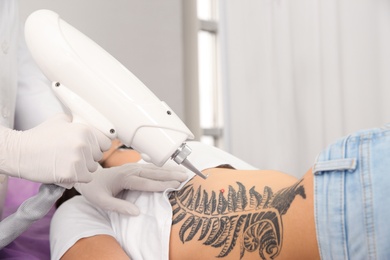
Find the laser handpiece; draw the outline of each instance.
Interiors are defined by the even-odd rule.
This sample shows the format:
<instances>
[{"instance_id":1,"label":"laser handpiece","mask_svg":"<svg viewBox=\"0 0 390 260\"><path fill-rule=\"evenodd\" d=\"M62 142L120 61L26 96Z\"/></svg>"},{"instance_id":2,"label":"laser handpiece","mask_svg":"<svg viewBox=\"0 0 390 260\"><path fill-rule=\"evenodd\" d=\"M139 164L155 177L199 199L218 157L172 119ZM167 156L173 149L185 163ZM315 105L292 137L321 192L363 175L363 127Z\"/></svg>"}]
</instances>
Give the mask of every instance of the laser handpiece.
<instances>
[{"instance_id":1,"label":"laser handpiece","mask_svg":"<svg viewBox=\"0 0 390 260\"><path fill-rule=\"evenodd\" d=\"M175 162L184 166L188 169L195 173L197 175L205 179L209 176L207 175L205 175L193 166L187 158L190 153L191 153L191 149L184 143L180 146L172 156L172 158Z\"/></svg>"},{"instance_id":2,"label":"laser handpiece","mask_svg":"<svg viewBox=\"0 0 390 260\"><path fill-rule=\"evenodd\" d=\"M112 139L117 138L126 146L130 146L140 153L143 159L158 166L165 164L170 158L202 177L207 178L189 162L187 158L191 151L185 143L186 140L194 138L193 134L167 104L159 99L134 75L112 56L89 38L60 18L55 12L47 10L38 10L31 14L26 21L25 28L25 36L27 45L34 59L47 78L53 82L53 91L63 104L68 107L74 117L73 121L85 123L96 128Z\"/></svg>"}]
</instances>

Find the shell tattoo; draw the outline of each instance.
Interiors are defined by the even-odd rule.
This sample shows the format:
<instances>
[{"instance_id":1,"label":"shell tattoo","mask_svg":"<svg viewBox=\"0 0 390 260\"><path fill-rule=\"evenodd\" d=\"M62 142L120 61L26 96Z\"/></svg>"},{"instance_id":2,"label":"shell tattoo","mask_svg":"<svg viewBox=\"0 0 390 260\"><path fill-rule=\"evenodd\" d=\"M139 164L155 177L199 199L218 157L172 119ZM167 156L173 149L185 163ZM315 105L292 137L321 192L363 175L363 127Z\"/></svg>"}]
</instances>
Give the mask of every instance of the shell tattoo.
<instances>
[{"instance_id":1,"label":"shell tattoo","mask_svg":"<svg viewBox=\"0 0 390 260\"><path fill-rule=\"evenodd\" d=\"M237 187L229 186L228 190L212 191L211 194L200 186L195 190L192 184L188 184L179 191L170 194L170 202L172 206L173 216L172 224L175 225L181 223L179 234L180 240L184 243L190 241L196 237L200 241L205 245L222 249L217 257L226 257L238 243L240 247L240 259L244 256L245 252L258 252L261 259L273 259L281 252L283 237L283 231L282 216L286 213L294 199L298 195L305 199L306 197L304 189L300 181L289 187L282 189L275 193L269 187L265 187L262 195L256 191L254 186L247 191L246 187L240 182L236 182Z\"/></svg>"}]
</instances>

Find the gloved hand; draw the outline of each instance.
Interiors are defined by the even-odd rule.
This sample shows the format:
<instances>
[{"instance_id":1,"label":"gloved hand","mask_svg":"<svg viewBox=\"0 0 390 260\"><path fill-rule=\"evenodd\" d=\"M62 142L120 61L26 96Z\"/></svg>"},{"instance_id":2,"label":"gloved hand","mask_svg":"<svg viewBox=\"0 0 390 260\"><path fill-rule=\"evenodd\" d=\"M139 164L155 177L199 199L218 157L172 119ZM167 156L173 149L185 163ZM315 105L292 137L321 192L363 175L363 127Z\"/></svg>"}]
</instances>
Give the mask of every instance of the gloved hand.
<instances>
[{"instance_id":1,"label":"gloved hand","mask_svg":"<svg viewBox=\"0 0 390 260\"><path fill-rule=\"evenodd\" d=\"M139 210L137 206L127 201L115 197L123 190L146 191L156 192L157 191L163 191L168 188L175 188L179 187L180 183L187 179L187 175L182 167L178 166L171 166L157 167L152 164L127 163L121 166L99 169L93 176L93 180L87 184L79 183L75 185L76 190L80 193L91 203L104 210L111 211L115 211L122 214L133 215L139 215Z\"/></svg>"},{"instance_id":2,"label":"gloved hand","mask_svg":"<svg viewBox=\"0 0 390 260\"><path fill-rule=\"evenodd\" d=\"M88 182L92 180L92 173L98 169L99 161L103 155L102 151L110 149L111 144L111 140L102 133L95 129L79 123L71 123L70 117L64 114L60 114L53 117L34 128L26 131L18 131L0 127L0 172L5 173L7 175L26 179L43 183L54 183L68 188L77 182Z\"/></svg>"}]
</instances>

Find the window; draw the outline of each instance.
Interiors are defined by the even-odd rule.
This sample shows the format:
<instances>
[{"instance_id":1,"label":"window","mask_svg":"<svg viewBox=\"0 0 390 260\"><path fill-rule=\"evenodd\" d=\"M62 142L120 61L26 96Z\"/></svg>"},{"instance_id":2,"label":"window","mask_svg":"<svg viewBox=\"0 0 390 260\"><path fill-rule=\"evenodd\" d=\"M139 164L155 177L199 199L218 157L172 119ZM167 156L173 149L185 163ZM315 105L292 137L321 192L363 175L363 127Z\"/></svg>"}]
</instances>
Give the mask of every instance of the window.
<instances>
[{"instance_id":1,"label":"window","mask_svg":"<svg viewBox=\"0 0 390 260\"><path fill-rule=\"evenodd\" d=\"M200 118L200 124L202 131L201 141L208 144L222 148L223 126L221 89L219 77L218 52L218 15L217 0L197 0L197 10L199 22L198 42L199 86Z\"/></svg>"}]
</instances>

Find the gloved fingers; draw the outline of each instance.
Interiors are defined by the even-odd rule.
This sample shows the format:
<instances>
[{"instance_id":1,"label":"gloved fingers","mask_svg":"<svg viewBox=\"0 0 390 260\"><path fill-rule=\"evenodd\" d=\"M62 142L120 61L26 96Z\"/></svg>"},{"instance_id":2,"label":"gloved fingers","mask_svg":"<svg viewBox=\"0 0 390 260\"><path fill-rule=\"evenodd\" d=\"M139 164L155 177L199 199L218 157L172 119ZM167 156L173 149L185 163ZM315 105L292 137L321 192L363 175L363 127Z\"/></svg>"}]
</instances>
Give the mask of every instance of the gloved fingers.
<instances>
[{"instance_id":1,"label":"gloved fingers","mask_svg":"<svg viewBox=\"0 0 390 260\"><path fill-rule=\"evenodd\" d=\"M71 189L74 185L74 183L54 183L57 185L61 187L63 187L67 189Z\"/></svg>"},{"instance_id":2,"label":"gloved fingers","mask_svg":"<svg viewBox=\"0 0 390 260\"><path fill-rule=\"evenodd\" d=\"M88 126L83 123L75 122L77 123L70 123L75 132L75 144L77 141L79 145L77 148L81 150L84 154L87 163L91 161L98 162L103 158L103 151L108 150L111 146L111 142L110 138L106 137L103 133L96 129ZM90 169L90 171L94 171L97 169ZM91 164L95 167L94 163Z\"/></svg>"},{"instance_id":3,"label":"gloved fingers","mask_svg":"<svg viewBox=\"0 0 390 260\"><path fill-rule=\"evenodd\" d=\"M96 205L102 209L108 211L113 211L121 214L137 216L140 212L138 207L132 203L129 202L123 199L117 198L114 197L107 194L101 194L101 196L95 197L97 201L89 201L91 202L95 205Z\"/></svg>"},{"instance_id":4,"label":"gloved fingers","mask_svg":"<svg viewBox=\"0 0 390 260\"><path fill-rule=\"evenodd\" d=\"M82 137L86 142L82 143L81 141L80 144L82 144L82 151L84 155L86 161L89 169L89 167L91 162L98 162L103 157L103 153L101 147L100 148L99 138L102 138L99 135L99 131L82 123L76 123L78 128L79 127L81 132L83 133ZM90 171L94 171L97 169L90 169ZM95 163L92 163L92 166L95 167ZM104 136L101 132L100 135Z\"/></svg>"},{"instance_id":5,"label":"gloved fingers","mask_svg":"<svg viewBox=\"0 0 390 260\"><path fill-rule=\"evenodd\" d=\"M187 180L188 176L186 172L181 168L183 167L168 167L170 168L143 165L141 167L141 172L140 170L139 176L144 178L163 181L172 180L182 182L186 180Z\"/></svg>"},{"instance_id":6,"label":"gloved fingers","mask_svg":"<svg viewBox=\"0 0 390 260\"><path fill-rule=\"evenodd\" d=\"M80 162L75 163L75 172L77 179L76 177L76 182L86 183L92 181L94 172L99 168L99 163L96 162L92 160L87 160L86 163L80 161Z\"/></svg>"},{"instance_id":7,"label":"gloved fingers","mask_svg":"<svg viewBox=\"0 0 390 260\"><path fill-rule=\"evenodd\" d=\"M112 140L101 132L101 131L94 128L92 128L94 134L96 138L101 151L103 152L106 151L110 149L112 144ZM101 159L100 157L99 160Z\"/></svg>"},{"instance_id":8,"label":"gloved fingers","mask_svg":"<svg viewBox=\"0 0 390 260\"><path fill-rule=\"evenodd\" d=\"M132 176L126 180L125 179L122 183L122 188L125 189L137 191L158 192L164 191L165 190L169 188L177 188L180 186L180 182L174 180L166 181L162 181L150 179L138 176Z\"/></svg>"},{"instance_id":9,"label":"gloved fingers","mask_svg":"<svg viewBox=\"0 0 390 260\"><path fill-rule=\"evenodd\" d=\"M146 164L139 164L142 165L142 168L153 170L163 170L170 171L185 172L187 171L186 168L180 165L175 164L177 163L168 164L168 163L162 166L163 167L156 166L153 164L150 163Z\"/></svg>"},{"instance_id":10,"label":"gloved fingers","mask_svg":"<svg viewBox=\"0 0 390 260\"><path fill-rule=\"evenodd\" d=\"M83 158L89 172L95 172L98 166L98 162L103 158L103 150L107 150L111 145L111 140L98 130L92 127L89 127L80 123L74 123L79 125L77 127L81 128L84 133L84 137L86 140L82 146L80 158Z\"/></svg>"},{"instance_id":11,"label":"gloved fingers","mask_svg":"<svg viewBox=\"0 0 390 260\"><path fill-rule=\"evenodd\" d=\"M98 168L99 163L97 162L100 161L95 158L99 158L98 153L95 148L95 151L91 151L91 147L87 146L84 146L82 150L82 154L80 154L80 158L83 158L83 160L76 166L78 170L82 171L95 172ZM102 153L100 150L100 152L102 158ZM85 162L85 167L84 165Z\"/></svg>"}]
</instances>

